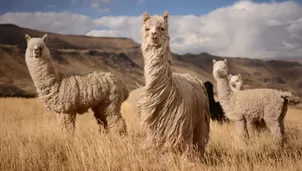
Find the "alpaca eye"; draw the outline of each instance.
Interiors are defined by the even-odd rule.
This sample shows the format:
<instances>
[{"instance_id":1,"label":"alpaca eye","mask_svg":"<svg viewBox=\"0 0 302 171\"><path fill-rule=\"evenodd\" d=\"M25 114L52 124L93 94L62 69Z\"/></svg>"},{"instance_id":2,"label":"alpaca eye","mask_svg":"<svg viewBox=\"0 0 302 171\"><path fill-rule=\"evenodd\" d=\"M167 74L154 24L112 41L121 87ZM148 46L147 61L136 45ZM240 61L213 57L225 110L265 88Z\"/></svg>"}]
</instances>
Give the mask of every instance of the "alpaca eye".
<instances>
[{"instance_id":1,"label":"alpaca eye","mask_svg":"<svg viewBox=\"0 0 302 171\"><path fill-rule=\"evenodd\" d=\"M162 31L166 30L162 27L159 29Z\"/></svg>"},{"instance_id":2,"label":"alpaca eye","mask_svg":"<svg viewBox=\"0 0 302 171\"><path fill-rule=\"evenodd\" d=\"M151 30L149 28L145 28L146 32L147 31Z\"/></svg>"}]
</instances>

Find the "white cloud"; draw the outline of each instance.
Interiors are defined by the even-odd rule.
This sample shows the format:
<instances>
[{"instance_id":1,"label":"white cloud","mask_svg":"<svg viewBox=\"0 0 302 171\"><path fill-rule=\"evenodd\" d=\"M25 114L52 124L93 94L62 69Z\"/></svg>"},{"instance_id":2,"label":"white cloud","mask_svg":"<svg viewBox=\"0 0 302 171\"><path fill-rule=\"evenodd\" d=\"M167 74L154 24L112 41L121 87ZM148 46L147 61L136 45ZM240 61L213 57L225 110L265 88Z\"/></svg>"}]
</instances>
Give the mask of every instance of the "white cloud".
<instances>
[{"instance_id":1,"label":"white cloud","mask_svg":"<svg viewBox=\"0 0 302 171\"><path fill-rule=\"evenodd\" d=\"M282 2L278 3L274 2L268 3L256 3L249 1L240 1L230 6L219 8L207 14L199 16L188 15L184 16L170 16L169 24L169 28L171 39L171 45L172 51L179 53L192 53L207 52L218 55L227 56L258 57L266 58L267 57L274 57L301 56L302 46L302 6L292 1ZM61 13L8 13L0 16L0 23L14 23L24 27L28 27L40 30L63 33L80 34L85 34L93 36L129 37L140 43L141 41L140 28L142 24L142 20L140 16L121 16L115 17L111 16L107 16L99 18L93 18L81 15L63 12Z\"/></svg>"},{"instance_id":2,"label":"white cloud","mask_svg":"<svg viewBox=\"0 0 302 171\"><path fill-rule=\"evenodd\" d=\"M120 37L124 36L122 35L121 34L119 31L115 30L91 30L91 31L86 34L86 35L96 37L101 37L99 36L104 37Z\"/></svg>"}]
</instances>

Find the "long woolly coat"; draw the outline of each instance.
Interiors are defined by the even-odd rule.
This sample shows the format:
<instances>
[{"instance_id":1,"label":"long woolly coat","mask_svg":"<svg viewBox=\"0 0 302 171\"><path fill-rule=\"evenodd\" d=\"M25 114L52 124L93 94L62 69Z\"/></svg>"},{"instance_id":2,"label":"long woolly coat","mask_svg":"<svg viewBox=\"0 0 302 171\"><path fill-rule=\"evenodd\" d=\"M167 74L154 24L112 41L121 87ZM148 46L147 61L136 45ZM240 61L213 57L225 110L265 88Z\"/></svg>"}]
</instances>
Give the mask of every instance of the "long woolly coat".
<instances>
[{"instance_id":1,"label":"long woolly coat","mask_svg":"<svg viewBox=\"0 0 302 171\"><path fill-rule=\"evenodd\" d=\"M102 102L104 103L108 102L109 104L112 95L118 95L122 102L129 96L129 92L125 84L112 74L111 73L97 72L96 71L92 73L84 75L65 75L57 71L52 61L50 53L48 49L39 38L32 38L26 50L25 59L32 79L39 95L45 105L48 109L57 113L64 113L81 114L86 112L91 107L96 106ZM33 57L32 46L34 45L40 45L43 47L42 56L38 58Z\"/></svg>"}]
</instances>

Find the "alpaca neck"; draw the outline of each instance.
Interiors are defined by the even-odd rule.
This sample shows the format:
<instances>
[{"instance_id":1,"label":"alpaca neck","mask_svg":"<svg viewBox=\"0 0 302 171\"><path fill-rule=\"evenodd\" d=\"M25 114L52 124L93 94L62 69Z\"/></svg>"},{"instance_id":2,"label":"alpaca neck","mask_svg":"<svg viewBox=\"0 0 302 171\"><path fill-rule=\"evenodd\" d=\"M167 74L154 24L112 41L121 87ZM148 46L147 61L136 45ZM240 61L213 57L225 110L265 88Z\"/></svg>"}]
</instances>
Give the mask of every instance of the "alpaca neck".
<instances>
[{"instance_id":1,"label":"alpaca neck","mask_svg":"<svg viewBox=\"0 0 302 171\"><path fill-rule=\"evenodd\" d=\"M171 88L172 80L171 58L171 52L169 46L165 49L152 47L148 49L143 51L143 53L145 60L144 71L145 81L146 87L145 85L146 90L150 93L155 93L161 91L168 90Z\"/></svg>"},{"instance_id":2,"label":"alpaca neck","mask_svg":"<svg viewBox=\"0 0 302 171\"><path fill-rule=\"evenodd\" d=\"M229 85L228 79L226 78L218 78L217 80L216 78L217 84L217 88L218 96L219 100L222 105L228 102L232 96L233 94L233 93Z\"/></svg>"},{"instance_id":3,"label":"alpaca neck","mask_svg":"<svg viewBox=\"0 0 302 171\"><path fill-rule=\"evenodd\" d=\"M59 86L55 86L58 84L59 74L56 69L51 59L50 58L46 58L34 59L32 58L27 60L27 63L29 70L31 76L35 86L40 94L45 95L52 93L48 90L52 89L50 90L54 91L53 87L54 88Z\"/></svg>"}]
</instances>

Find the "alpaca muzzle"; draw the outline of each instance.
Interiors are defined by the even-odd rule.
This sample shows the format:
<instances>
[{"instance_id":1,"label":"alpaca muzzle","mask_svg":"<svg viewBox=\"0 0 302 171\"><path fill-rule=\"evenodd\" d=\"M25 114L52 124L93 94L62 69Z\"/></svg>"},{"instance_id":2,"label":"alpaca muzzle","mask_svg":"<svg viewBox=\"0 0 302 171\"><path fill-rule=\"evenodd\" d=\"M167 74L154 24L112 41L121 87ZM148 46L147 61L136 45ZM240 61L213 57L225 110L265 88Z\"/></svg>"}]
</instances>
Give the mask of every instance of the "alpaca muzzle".
<instances>
[{"instance_id":1,"label":"alpaca muzzle","mask_svg":"<svg viewBox=\"0 0 302 171\"><path fill-rule=\"evenodd\" d=\"M236 86L237 85L233 82L232 81L231 86L235 88Z\"/></svg>"},{"instance_id":2,"label":"alpaca muzzle","mask_svg":"<svg viewBox=\"0 0 302 171\"><path fill-rule=\"evenodd\" d=\"M38 47L39 46L34 46L33 51L33 57L38 58L40 55L41 57L41 54L42 48Z\"/></svg>"},{"instance_id":3,"label":"alpaca muzzle","mask_svg":"<svg viewBox=\"0 0 302 171\"><path fill-rule=\"evenodd\" d=\"M223 75L224 77L224 71L220 70L219 71L218 69L217 74L222 77Z\"/></svg>"}]
</instances>

